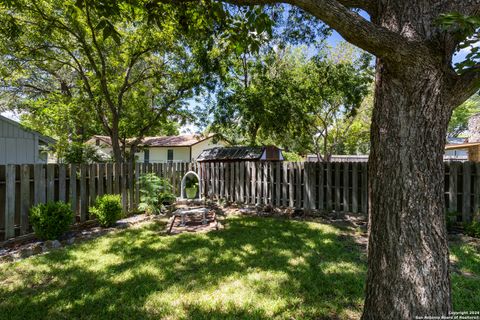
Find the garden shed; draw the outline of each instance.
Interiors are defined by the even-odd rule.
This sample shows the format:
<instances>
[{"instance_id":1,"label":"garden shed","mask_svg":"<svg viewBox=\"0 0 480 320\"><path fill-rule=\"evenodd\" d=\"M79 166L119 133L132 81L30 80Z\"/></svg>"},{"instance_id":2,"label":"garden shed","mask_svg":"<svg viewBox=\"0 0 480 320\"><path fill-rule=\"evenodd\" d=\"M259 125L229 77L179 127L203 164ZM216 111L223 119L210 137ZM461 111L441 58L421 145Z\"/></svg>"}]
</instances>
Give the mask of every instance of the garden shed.
<instances>
[{"instance_id":1,"label":"garden shed","mask_svg":"<svg viewBox=\"0 0 480 320\"><path fill-rule=\"evenodd\" d=\"M281 149L275 146L240 146L236 147L218 147L204 150L198 157L196 160L200 162L217 162L240 161L283 161L284 159Z\"/></svg>"},{"instance_id":2,"label":"garden shed","mask_svg":"<svg viewBox=\"0 0 480 320\"><path fill-rule=\"evenodd\" d=\"M19 123L0 115L0 165L11 164L26 164L47 163L47 149L48 145L52 144L56 141L49 137L44 136L37 132L23 128Z\"/></svg>"}]
</instances>

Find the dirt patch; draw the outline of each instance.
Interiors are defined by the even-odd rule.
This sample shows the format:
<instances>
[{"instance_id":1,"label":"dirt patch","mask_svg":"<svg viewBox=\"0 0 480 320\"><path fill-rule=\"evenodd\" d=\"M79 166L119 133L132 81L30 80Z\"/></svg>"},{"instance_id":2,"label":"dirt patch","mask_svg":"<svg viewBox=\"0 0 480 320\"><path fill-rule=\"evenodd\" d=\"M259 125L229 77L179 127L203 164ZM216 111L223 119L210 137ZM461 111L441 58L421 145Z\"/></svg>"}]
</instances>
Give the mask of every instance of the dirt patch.
<instances>
[{"instance_id":1,"label":"dirt patch","mask_svg":"<svg viewBox=\"0 0 480 320\"><path fill-rule=\"evenodd\" d=\"M185 225L181 225L181 218L179 217L172 216L167 224L166 232L173 235L188 232L188 233L195 232L199 232L203 233L208 232L215 230L218 230L223 227L218 221L214 210L211 210L206 216L207 223L204 223L202 215L191 215L186 217Z\"/></svg>"}]
</instances>

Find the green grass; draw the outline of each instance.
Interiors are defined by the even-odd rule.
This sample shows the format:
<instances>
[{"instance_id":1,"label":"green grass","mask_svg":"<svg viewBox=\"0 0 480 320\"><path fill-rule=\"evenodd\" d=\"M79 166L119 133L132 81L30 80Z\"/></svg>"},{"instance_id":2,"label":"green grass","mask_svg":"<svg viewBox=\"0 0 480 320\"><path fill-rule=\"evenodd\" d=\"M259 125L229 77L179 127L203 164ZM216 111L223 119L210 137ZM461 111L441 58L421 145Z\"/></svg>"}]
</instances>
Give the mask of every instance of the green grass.
<instances>
[{"instance_id":1,"label":"green grass","mask_svg":"<svg viewBox=\"0 0 480 320\"><path fill-rule=\"evenodd\" d=\"M0 266L0 317L11 319L270 319L344 319L357 318L361 313L366 267L365 255L348 233L329 225L271 218L231 217L226 220L226 229L217 232L163 236L164 224L151 223L142 228L125 230L43 255ZM474 277L453 275L454 303L463 310L474 310L479 305L479 255L464 245L452 249L460 268L465 268L478 275Z\"/></svg>"},{"instance_id":2,"label":"green grass","mask_svg":"<svg viewBox=\"0 0 480 320\"><path fill-rule=\"evenodd\" d=\"M454 309L460 311L464 310L475 311L479 311L480 305L480 251L478 245L476 248L471 245L459 243L456 243L450 246L451 261L453 262L454 268L458 272L452 272L451 277L453 296L453 301Z\"/></svg>"}]
</instances>

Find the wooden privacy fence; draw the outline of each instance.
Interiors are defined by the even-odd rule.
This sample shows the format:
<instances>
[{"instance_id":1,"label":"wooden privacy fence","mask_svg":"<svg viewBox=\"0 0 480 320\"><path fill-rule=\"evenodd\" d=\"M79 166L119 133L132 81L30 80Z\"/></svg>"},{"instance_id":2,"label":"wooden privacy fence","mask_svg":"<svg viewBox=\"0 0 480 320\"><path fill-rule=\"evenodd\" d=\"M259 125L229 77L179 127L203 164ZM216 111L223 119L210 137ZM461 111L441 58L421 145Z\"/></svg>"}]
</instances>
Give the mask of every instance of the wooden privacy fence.
<instances>
[{"instance_id":1,"label":"wooden privacy fence","mask_svg":"<svg viewBox=\"0 0 480 320\"><path fill-rule=\"evenodd\" d=\"M204 185L204 191L207 197L224 198L232 201L250 204L280 206L311 210L360 212L367 213L368 209L367 162L337 162L328 164L315 162L228 162L224 163L200 163L201 178ZM471 221L474 214L480 211L480 163L451 161L445 163L445 199L447 212L457 212L457 222Z\"/></svg>"},{"instance_id":2,"label":"wooden privacy fence","mask_svg":"<svg viewBox=\"0 0 480 320\"><path fill-rule=\"evenodd\" d=\"M180 183L183 176L188 170L196 170L196 164L186 163L138 164L134 165L107 163L109 164L90 164L68 165L59 164L11 165L0 165L0 240L4 240L30 233L31 227L28 222L28 210L34 205L51 201L62 201L69 202L76 215L74 222L82 222L89 219L88 207L94 204L96 197L105 194L118 194L122 196L122 204L125 211L136 209L140 196L139 187L139 178L141 174L153 172L162 177L169 179L173 186L175 194L180 195Z\"/></svg>"},{"instance_id":3,"label":"wooden privacy fence","mask_svg":"<svg viewBox=\"0 0 480 320\"><path fill-rule=\"evenodd\" d=\"M152 172L161 177L167 178L173 184L175 194L179 197L181 180L185 173L190 170L198 172L203 188L203 196L250 204L279 206L310 210L359 212L368 213L367 162L337 162L328 164L315 162L221 162L219 163L182 163L138 164L134 166L125 164L91 164L69 165L56 164L20 165L0 165L0 240L8 239L32 232L28 222L28 212L30 207L39 203L61 200L69 203L76 214L75 221L82 222L89 219L88 207L94 203L97 196L105 194L118 194L122 196L122 204L125 210L135 210L138 204L140 191L139 178L141 174ZM480 210L480 163L451 161L445 163L445 194L446 208L448 212L456 212L458 222L471 221L473 214Z\"/></svg>"},{"instance_id":4,"label":"wooden privacy fence","mask_svg":"<svg viewBox=\"0 0 480 320\"><path fill-rule=\"evenodd\" d=\"M280 206L311 210L367 212L368 199L367 186L367 162L338 162L329 164L314 162L229 162L221 163L199 163L200 174L206 197L223 198L232 201L250 204Z\"/></svg>"}]
</instances>

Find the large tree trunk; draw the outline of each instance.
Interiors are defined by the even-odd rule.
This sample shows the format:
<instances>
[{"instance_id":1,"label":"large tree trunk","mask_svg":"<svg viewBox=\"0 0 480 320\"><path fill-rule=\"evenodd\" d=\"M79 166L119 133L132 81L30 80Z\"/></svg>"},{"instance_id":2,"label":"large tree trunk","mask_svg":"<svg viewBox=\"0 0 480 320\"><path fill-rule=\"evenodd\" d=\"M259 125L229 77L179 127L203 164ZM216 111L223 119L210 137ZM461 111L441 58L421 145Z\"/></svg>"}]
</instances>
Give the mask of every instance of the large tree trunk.
<instances>
[{"instance_id":1,"label":"large tree trunk","mask_svg":"<svg viewBox=\"0 0 480 320\"><path fill-rule=\"evenodd\" d=\"M412 319L416 316L429 315L446 315L451 309L449 271L444 206L444 170L443 159L446 131L451 112L447 99L447 81L442 66L436 65L434 59L426 59L412 67L392 65L377 58L376 88L371 133L372 147L369 160L370 203L369 220L368 274L365 305L362 319Z\"/></svg>"}]
</instances>

